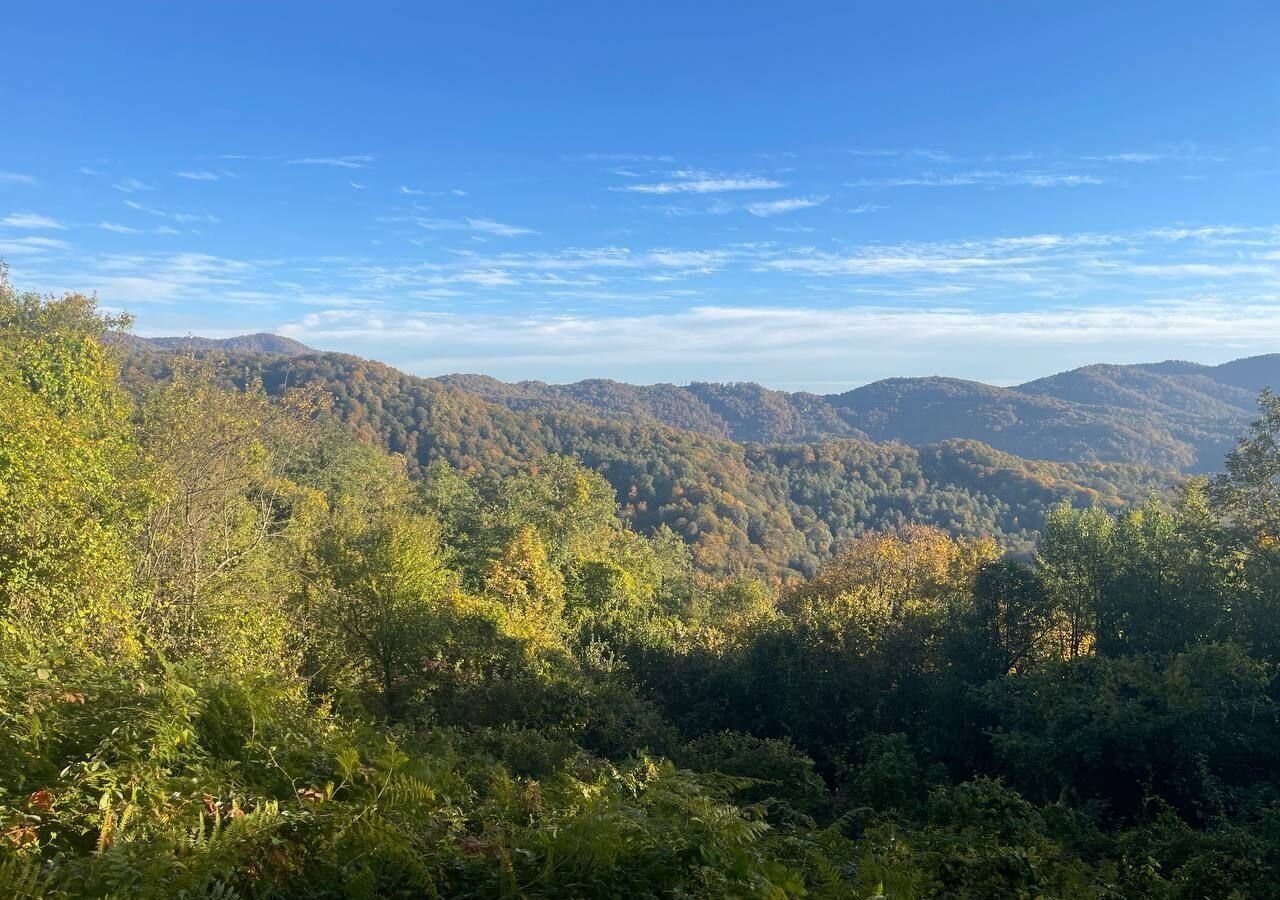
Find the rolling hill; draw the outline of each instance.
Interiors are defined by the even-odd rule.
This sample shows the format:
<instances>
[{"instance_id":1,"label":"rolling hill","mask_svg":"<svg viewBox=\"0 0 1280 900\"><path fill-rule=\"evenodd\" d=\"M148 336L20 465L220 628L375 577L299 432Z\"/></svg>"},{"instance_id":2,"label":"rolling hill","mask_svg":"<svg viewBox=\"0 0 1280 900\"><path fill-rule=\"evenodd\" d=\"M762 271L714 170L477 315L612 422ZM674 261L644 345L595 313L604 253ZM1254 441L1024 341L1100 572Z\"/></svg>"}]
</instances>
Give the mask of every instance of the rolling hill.
<instances>
[{"instance_id":1,"label":"rolling hill","mask_svg":"<svg viewBox=\"0 0 1280 900\"><path fill-rule=\"evenodd\" d=\"M1092 365L1009 388L941 377L885 379L834 396L774 391L752 383L635 386L597 379L559 386L535 382L506 383L479 375L449 375L438 380L510 409L572 410L609 417L644 417L669 425L741 442L803 442L852 437L919 445L955 438L980 441L1005 452L1029 458L1069 462L1097 461L1133 463L1185 472L1213 472L1256 413L1256 397L1265 386L1280 385L1280 353L1238 360L1217 366L1170 362L1142 365Z\"/></svg>"},{"instance_id":2,"label":"rolling hill","mask_svg":"<svg viewBox=\"0 0 1280 900\"><path fill-rule=\"evenodd\" d=\"M572 394L550 386L514 386L479 378L424 379L346 354L314 353L291 355L196 350L218 363L225 383L242 384L252 377L272 395L301 384L316 384L332 397L332 417L362 438L404 456L411 474L422 476L440 460L479 478L499 476L551 454L572 455L605 476L614 487L623 516L642 532L668 527L689 543L701 568L712 573L745 569L781 579L810 574L845 541L864 532L915 521L935 524L960 535L989 535L1014 552L1028 549L1047 509L1056 502L1114 507L1169 489L1178 478L1170 471L1114 462L1030 461L970 439L943 438L914 448L899 441L875 442L864 435L818 438L827 409L816 398L766 391L755 386L636 387L600 381L570 386ZM139 388L169 375L175 356L163 348L142 346L129 354L124 377ZM804 429L809 440L737 441L722 433L789 434L787 428ZM778 404L770 415L749 415L755 401ZM678 415L695 427L676 428L661 419Z\"/></svg>"},{"instance_id":3,"label":"rolling hill","mask_svg":"<svg viewBox=\"0 0 1280 900\"><path fill-rule=\"evenodd\" d=\"M599 378L559 385L533 381L507 383L484 375L458 374L426 379L515 412L547 412L660 424L718 439L769 444L815 442L846 438L899 442L915 446L953 439L978 441L1023 458L1065 462L1124 462L1187 473L1213 472L1256 413L1256 396L1268 385L1280 385L1280 353L1207 366L1178 360L1136 365L1091 365L1008 388L945 377L883 379L841 394L787 393L747 382L633 385ZM220 340L193 338L129 339L132 348L249 354L262 353L296 357L315 352L290 338L259 334Z\"/></svg>"},{"instance_id":4,"label":"rolling hill","mask_svg":"<svg viewBox=\"0 0 1280 900\"><path fill-rule=\"evenodd\" d=\"M291 338L268 333L256 333L220 339L196 336L179 336L146 338L128 334L118 335L114 338L134 351L154 350L169 351L186 351L236 353L262 353L294 356L314 352L311 348Z\"/></svg>"}]
</instances>

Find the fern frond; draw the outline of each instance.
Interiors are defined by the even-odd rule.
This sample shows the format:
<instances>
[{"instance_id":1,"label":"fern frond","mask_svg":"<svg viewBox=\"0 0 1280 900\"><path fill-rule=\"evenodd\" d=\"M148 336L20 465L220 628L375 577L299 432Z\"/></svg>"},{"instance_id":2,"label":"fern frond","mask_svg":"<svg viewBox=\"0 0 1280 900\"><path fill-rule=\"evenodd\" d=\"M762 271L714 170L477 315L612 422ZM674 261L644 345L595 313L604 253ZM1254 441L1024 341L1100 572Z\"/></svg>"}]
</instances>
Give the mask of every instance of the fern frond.
<instances>
[{"instance_id":1,"label":"fern frond","mask_svg":"<svg viewBox=\"0 0 1280 900\"><path fill-rule=\"evenodd\" d=\"M0 858L0 896L13 900L42 900L47 896L50 889L50 880L46 874L41 871L41 859L37 856L25 856L10 855Z\"/></svg>"}]
</instances>

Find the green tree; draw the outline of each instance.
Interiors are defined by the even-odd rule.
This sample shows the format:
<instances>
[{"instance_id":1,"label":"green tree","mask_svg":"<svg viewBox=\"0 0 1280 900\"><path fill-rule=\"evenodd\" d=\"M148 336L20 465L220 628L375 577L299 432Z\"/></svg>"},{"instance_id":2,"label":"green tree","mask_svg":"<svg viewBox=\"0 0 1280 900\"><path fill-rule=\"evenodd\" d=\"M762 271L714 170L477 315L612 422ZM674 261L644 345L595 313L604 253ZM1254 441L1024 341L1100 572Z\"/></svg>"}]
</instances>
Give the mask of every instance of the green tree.
<instances>
[{"instance_id":1,"label":"green tree","mask_svg":"<svg viewBox=\"0 0 1280 900\"><path fill-rule=\"evenodd\" d=\"M402 715L412 690L423 683L435 669L448 617L448 602L456 586L440 547L441 528L433 518L388 511L369 521L344 519L339 511L338 521L320 537L317 554L322 567L321 607L317 619L329 632L334 643L345 648L355 671L380 698L383 709L392 718Z\"/></svg>"},{"instance_id":2,"label":"green tree","mask_svg":"<svg viewBox=\"0 0 1280 900\"><path fill-rule=\"evenodd\" d=\"M509 614L511 632L528 641L532 649L549 649L560 645L563 634L563 616L565 597L565 585L561 573L551 565L545 545L534 526L526 525L517 531L513 539L500 558L491 563L485 582L484 593L502 603Z\"/></svg>"},{"instance_id":3,"label":"green tree","mask_svg":"<svg viewBox=\"0 0 1280 900\"><path fill-rule=\"evenodd\" d=\"M143 612L144 626L161 647L173 656L202 657L208 664L293 669L297 646L289 632L288 597L298 586L294 552L323 504L323 496L288 477L294 456L315 439L309 420L313 400L302 394L275 403L259 390L229 391L219 388L207 366L179 366L171 381L146 397L141 416L143 446L152 465L151 478L156 495L142 536L143 556L139 571L153 589Z\"/></svg>"},{"instance_id":4,"label":"green tree","mask_svg":"<svg viewBox=\"0 0 1280 900\"><path fill-rule=\"evenodd\" d=\"M1248 434L1226 458L1223 473L1212 481L1209 492L1213 508L1222 518L1233 549L1245 570L1246 589L1241 596L1249 642L1271 659L1280 659L1280 396L1267 389L1259 398L1260 416L1251 426Z\"/></svg>"},{"instance_id":5,"label":"green tree","mask_svg":"<svg viewBox=\"0 0 1280 900\"><path fill-rule=\"evenodd\" d=\"M95 299L76 294L53 298L15 290L0 267L0 611L38 633L64 635L73 642L121 652L133 637L133 608L138 598L133 577L137 538L149 493L130 418L131 404L118 383L119 360L109 338L128 325L127 319L98 316Z\"/></svg>"},{"instance_id":6,"label":"green tree","mask_svg":"<svg viewBox=\"0 0 1280 900\"><path fill-rule=\"evenodd\" d=\"M1073 659L1084 655L1114 639L1117 625L1111 618L1105 604L1116 567L1115 522L1111 515L1100 508L1076 509L1064 502L1055 506L1046 514L1044 526L1035 556L1036 569L1055 607L1058 623L1056 631L1061 657Z\"/></svg>"},{"instance_id":7,"label":"green tree","mask_svg":"<svg viewBox=\"0 0 1280 900\"><path fill-rule=\"evenodd\" d=\"M955 627L963 648L964 664L980 675L981 680L1027 670L1056 651L1052 641L1055 625L1054 606L1033 569L1019 563L1001 560L987 563L977 573L974 584L972 605L956 620Z\"/></svg>"},{"instance_id":8,"label":"green tree","mask_svg":"<svg viewBox=\"0 0 1280 900\"><path fill-rule=\"evenodd\" d=\"M1229 592L1219 530L1206 512L1202 484L1192 482L1185 489L1173 509L1154 499L1119 516L1115 536L1118 556L1116 573L1105 602L1114 629L1109 653L1177 652L1199 642L1231 636L1222 626Z\"/></svg>"}]
</instances>

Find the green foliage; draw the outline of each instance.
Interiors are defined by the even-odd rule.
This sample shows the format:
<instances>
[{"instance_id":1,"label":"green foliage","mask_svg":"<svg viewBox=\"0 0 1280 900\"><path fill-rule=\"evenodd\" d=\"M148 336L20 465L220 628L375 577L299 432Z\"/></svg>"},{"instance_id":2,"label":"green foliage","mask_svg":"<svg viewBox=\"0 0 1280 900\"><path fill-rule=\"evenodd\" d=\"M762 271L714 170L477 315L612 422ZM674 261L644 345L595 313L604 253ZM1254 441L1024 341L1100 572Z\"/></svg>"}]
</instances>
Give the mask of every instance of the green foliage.
<instances>
[{"instance_id":1,"label":"green foliage","mask_svg":"<svg viewBox=\"0 0 1280 900\"><path fill-rule=\"evenodd\" d=\"M832 431L831 438L815 444L736 444L679 416L671 420L681 431L610 402L599 408L579 403L492 403L510 397L472 390L474 379L420 379L376 363L337 354L278 355L209 355L224 386L244 387L259 378L268 394L281 395L299 385L315 385L332 398L332 415L360 438L404 457L410 475L434 483L433 496L461 504L467 492L442 480L441 460L463 474L487 480L550 465L548 457L572 457L606 479L626 524L645 534L667 528L691 544L699 569L718 575L751 572L782 579L811 575L844 544L862 534L916 523L931 524L965 537L993 536L1011 549L1028 551L1047 509L1059 501L1111 509L1169 487L1175 478L1168 473L1117 463L1046 463L1017 458L971 440L947 440L920 448L868 442L857 429ZM174 365L171 354L131 355L128 379L137 386L168 379ZM571 520L572 497L562 494L530 519L541 528ZM525 516L546 498L511 487L510 512ZM598 521L606 497L596 492L580 502L595 505L586 521ZM478 538L477 555L487 557L491 540L510 540L510 533ZM758 435L761 440L797 440L770 427ZM785 396L769 392L742 405ZM492 487L471 488L492 500Z\"/></svg>"},{"instance_id":2,"label":"green foliage","mask_svg":"<svg viewBox=\"0 0 1280 900\"><path fill-rule=\"evenodd\" d=\"M1112 815L1137 816L1154 797L1175 807L1183 815L1200 821L1239 810L1280 762L1267 736L1276 733L1278 722L1269 668L1233 645L1206 644L1166 658L1090 656L1057 663L1026 677L1000 680L989 685L989 699L999 722L993 746L1015 782L1029 797L1103 802Z\"/></svg>"},{"instance_id":3,"label":"green foliage","mask_svg":"<svg viewBox=\"0 0 1280 900\"><path fill-rule=\"evenodd\" d=\"M1210 494L1218 510L1223 514L1227 533L1246 573L1246 582L1253 588L1244 592L1244 617L1248 621L1249 641L1262 652L1273 655L1280 651L1280 609L1277 605L1280 594L1280 396L1267 389L1259 399L1260 416L1240 444L1226 459L1225 471L1212 482Z\"/></svg>"},{"instance_id":4,"label":"green foliage","mask_svg":"<svg viewBox=\"0 0 1280 900\"><path fill-rule=\"evenodd\" d=\"M701 737L691 742L676 755L683 765L698 771L719 773L749 780L734 795L740 802L766 804L774 816L785 819L792 811L813 817L825 817L829 801L826 785L816 772L813 760L799 751L786 739L758 738L748 734L725 731Z\"/></svg>"},{"instance_id":5,"label":"green foliage","mask_svg":"<svg viewBox=\"0 0 1280 900\"><path fill-rule=\"evenodd\" d=\"M440 663L446 637L442 629L448 617L443 612L454 589L440 546L440 528L433 519L387 512L371 520L340 507L316 541L315 555L318 565L310 586L307 615L314 628L335 647L328 659L352 661L347 670L380 696L385 711L392 716L401 713L409 691ZM325 672L329 683L339 680L336 672Z\"/></svg>"},{"instance_id":6,"label":"green foliage","mask_svg":"<svg viewBox=\"0 0 1280 900\"><path fill-rule=\"evenodd\" d=\"M97 317L93 301L77 294L57 300L16 292L0 270L0 613L35 630L61 631L98 646L127 638L122 621L133 598L133 571L138 554L137 539L148 491L140 472L141 454L130 432L128 399L117 382L118 360L102 337L125 322Z\"/></svg>"},{"instance_id":7,"label":"green foliage","mask_svg":"<svg viewBox=\"0 0 1280 900\"><path fill-rule=\"evenodd\" d=\"M1189 481L1175 503L1121 504L1155 486L1133 469L1029 463L965 441L916 450L845 440L798 446L735 445L641 421L622 426L543 406L543 391L521 386L521 412L345 357L298 355L264 369L261 382L191 358L167 357L165 376L133 398L120 387L117 322L99 317L88 298L20 295L4 281L0 295L0 896L30 898L656 898L1238 898L1280 896L1280 756L1275 519L1280 406L1264 394L1264 415L1212 486ZM823 399L703 385L636 394L652 418L680 415L766 435L837 428ZM622 395L599 384L574 400L591 410ZM1091 374L1071 390L1114 390L1122 376ZM1031 565L1010 558L1043 523Z\"/></svg>"},{"instance_id":8,"label":"green foliage","mask_svg":"<svg viewBox=\"0 0 1280 900\"><path fill-rule=\"evenodd\" d=\"M138 571L152 590L141 614L150 637L166 652L190 654L192 647L204 648L208 654L235 658L242 666L290 671L293 653L285 600L298 584L292 559L321 501L317 492L288 478L292 457L313 439L308 424L310 399L294 394L275 404L253 386L241 391L223 391L210 382L208 371L193 363L178 368L172 381L155 389L138 410L138 438L149 461L149 478L155 492L142 538L143 557Z\"/></svg>"}]
</instances>

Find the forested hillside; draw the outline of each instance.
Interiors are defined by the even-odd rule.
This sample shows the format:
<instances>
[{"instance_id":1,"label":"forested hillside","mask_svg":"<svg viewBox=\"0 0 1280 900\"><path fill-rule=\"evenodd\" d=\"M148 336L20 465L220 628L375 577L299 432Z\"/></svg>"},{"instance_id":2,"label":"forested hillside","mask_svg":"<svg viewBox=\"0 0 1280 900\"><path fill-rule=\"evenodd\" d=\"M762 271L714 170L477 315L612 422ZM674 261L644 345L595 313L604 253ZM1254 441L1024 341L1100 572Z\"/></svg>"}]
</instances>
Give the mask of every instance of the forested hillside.
<instances>
[{"instance_id":1,"label":"forested hillside","mask_svg":"<svg viewBox=\"0 0 1280 900\"><path fill-rule=\"evenodd\" d=\"M498 412L469 394L345 357L299 357L299 369L267 369L264 386L193 358L169 356L163 379L122 378L121 320L103 318L86 297L41 298L0 283L0 896L36 900L95 898L725 898L1224 900L1280 896L1280 397L1264 394L1258 421L1214 482L1188 481L1176 497L1113 509L1057 504L1046 512L1031 564L1009 561L991 538L958 536L901 514L853 537L810 578L776 586L724 566L696 565L685 540L617 501L616 483L564 455L537 456L566 438L674 467L678 481L717 452L723 493L762 472L823 515L859 524L857 506L832 508L831 479L990 479L1016 514L1062 467L1025 464L963 442L915 452L855 442L748 448L684 432ZM419 423L442 452L390 456L325 413L332 404L367 438L391 421Z\"/></svg>"},{"instance_id":2,"label":"forested hillside","mask_svg":"<svg viewBox=\"0 0 1280 900\"><path fill-rule=\"evenodd\" d=\"M734 440L779 443L857 437L919 445L957 438L981 441L1004 451L1036 460L1124 462L1194 472L1214 472L1253 416L1253 400L1264 387L1280 384L1280 354L1241 360L1214 367L1183 363L1130 366L1095 365L1007 388L948 378L898 378L879 381L839 395L773 392L754 384L710 384L631 386L602 380L550 386L537 382L507 384L480 376L445 376L442 381L513 409L575 409L611 417L643 415L674 426Z\"/></svg>"},{"instance_id":3,"label":"forested hillside","mask_svg":"<svg viewBox=\"0 0 1280 900\"><path fill-rule=\"evenodd\" d=\"M948 377L888 378L834 396L774 391L753 383L632 385L598 379L563 385L528 382L509 384L481 375L448 375L434 380L507 409L658 423L720 439L779 444L857 438L919 446L952 439L975 440L1023 458L1065 462L1119 462L1191 473L1213 473L1244 431L1254 412L1254 399L1265 387L1280 386L1280 353L1207 366L1175 361L1143 365L1093 365L1006 388ZM269 335L253 335L216 341L197 338L133 340L134 349L189 349L239 354L263 351L298 356L310 351L298 343Z\"/></svg>"},{"instance_id":4,"label":"forested hillside","mask_svg":"<svg viewBox=\"0 0 1280 900\"><path fill-rule=\"evenodd\" d=\"M422 379L352 356L324 353L290 357L218 353L201 357L225 385L243 387L259 378L268 395L279 395L293 387L313 384L331 398L334 416L362 438L406 457L410 475L415 477L437 460L473 473L505 474L549 454L571 455L608 478L627 522L647 534L664 525L691 543L699 566L710 573L752 570L769 575L810 575L844 541L868 531L914 522L930 523L964 537L992 536L1011 550L1027 550L1049 507L1060 501L1113 508L1172 488L1172 474L1124 464L1030 462L970 441L945 441L918 448L851 439L795 444L742 444L660 424L656 417L627 415L623 406L610 407L617 418L601 419L583 405L528 407L491 404L450 380ZM147 385L168 378L175 359L171 354L133 354L129 360L129 380Z\"/></svg>"},{"instance_id":5,"label":"forested hillside","mask_svg":"<svg viewBox=\"0 0 1280 900\"><path fill-rule=\"evenodd\" d=\"M262 353L294 356L312 352L311 348L299 342L289 338L267 333L250 334L220 339L192 336L139 338L131 334L123 333L110 336L110 340L134 351L143 352L150 350L189 352Z\"/></svg>"},{"instance_id":6,"label":"forested hillside","mask_svg":"<svg viewBox=\"0 0 1280 900\"><path fill-rule=\"evenodd\" d=\"M516 409L576 411L588 415L627 419L640 416L668 425L724 439L770 443L786 443L834 437L867 437L863 432L844 421L826 399L815 394L775 392L751 383L726 384L694 383L684 386L665 384L638 386L605 380L589 380L566 385L549 385L539 382L504 383L488 377L473 375L448 375L438 380L491 401Z\"/></svg>"}]
</instances>

